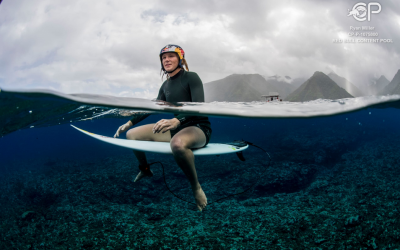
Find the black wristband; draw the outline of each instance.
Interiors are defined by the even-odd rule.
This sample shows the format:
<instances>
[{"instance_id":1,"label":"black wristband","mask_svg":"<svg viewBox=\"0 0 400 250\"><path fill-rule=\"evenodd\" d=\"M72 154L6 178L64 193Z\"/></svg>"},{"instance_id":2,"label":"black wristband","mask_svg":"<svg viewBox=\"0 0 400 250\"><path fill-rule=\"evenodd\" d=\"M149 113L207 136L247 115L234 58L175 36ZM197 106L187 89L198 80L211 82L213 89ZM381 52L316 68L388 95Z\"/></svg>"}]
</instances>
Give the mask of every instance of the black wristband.
<instances>
[{"instance_id":1,"label":"black wristband","mask_svg":"<svg viewBox=\"0 0 400 250\"><path fill-rule=\"evenodd\" d=\"M186 120L186 117L181 117L183 118L177 118L180 122L181 126Z\"/></svg>"}]
</instances>

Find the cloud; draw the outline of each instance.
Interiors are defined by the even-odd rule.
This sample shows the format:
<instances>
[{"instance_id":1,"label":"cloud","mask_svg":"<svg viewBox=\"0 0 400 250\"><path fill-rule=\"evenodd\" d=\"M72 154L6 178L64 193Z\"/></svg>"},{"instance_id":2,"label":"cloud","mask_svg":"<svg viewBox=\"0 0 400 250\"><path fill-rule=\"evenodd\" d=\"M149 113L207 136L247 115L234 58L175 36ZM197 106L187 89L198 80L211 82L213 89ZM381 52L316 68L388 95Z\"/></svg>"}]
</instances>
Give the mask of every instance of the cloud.
<instances>
[{"instance_id":1,"label":"cloud","mask_svg":"<svg viewBox=\"0 0 400 250\"><path fill-rule=\"evenodd\" d=\"M1 87L25 88L46 87L69 93L79 92L144 97L150 99L156 97L161 84L159 50L168 43L180 44L184 49L190 70L197 72L204 82L216 80L234 73L258 73L264 75L285 75L309 78L316 70L328 72L332 70L359 85L364 84L368 75L383 74L390 80L400 67L400 20L398 4L393 1L382 3L382 13L372 15L371 22L359 22L347 14L354 4L347 1L254 1L211 1L177 0L173 2L165 1L93 1L7 0L0 5L0 81ZM347 37L350 26L373 26L380 38L392 38L394 43L365 44L333 43L332 38Z\"/></svg>"}]
</instances>

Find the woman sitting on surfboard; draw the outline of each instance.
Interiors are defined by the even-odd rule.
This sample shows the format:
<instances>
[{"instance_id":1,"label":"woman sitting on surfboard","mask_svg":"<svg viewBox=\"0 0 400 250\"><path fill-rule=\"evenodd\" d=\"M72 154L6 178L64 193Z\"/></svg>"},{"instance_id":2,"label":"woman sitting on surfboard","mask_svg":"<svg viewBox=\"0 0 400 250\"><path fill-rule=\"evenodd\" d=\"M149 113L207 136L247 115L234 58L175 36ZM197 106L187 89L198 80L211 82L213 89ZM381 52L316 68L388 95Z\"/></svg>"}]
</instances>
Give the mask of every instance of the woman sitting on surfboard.
<instances>
[{"instance_id":1,"label":"woman sitting on surfboard","mask_svg":"<svg viewBox=\"0 0 400 250\"><path fill-rule=\"evenodd\" d=\"M126 135L127 139L135 140L169 142L176 162L183 171L190 182L197 205L200 211L207 205L207 199L198 181L195 166L192 148L200 148L206 146L209 142L212 130L208 117L198 116L192 116L181 114L175 114L173 119L163 119L154 124L143 125L129 130L129 128L138 123L150 115L145 113L139 113L125 124L119 127L114 137L118 137L120 133L128 131ZM168 102L204 102L204 91L202 82L198 75L194 72L189 72L183 49L179 46L170 44L164 47L160 52L160 58L163 75L167 73L167 79L161 86L157 99ZM149 166L144 152L133 150L133 151L139 162L139 167L140 171L135 180L135 182L146 176L154 176ZM187 68L184 70L183 64Z\"/></svg>"}]
</instances>

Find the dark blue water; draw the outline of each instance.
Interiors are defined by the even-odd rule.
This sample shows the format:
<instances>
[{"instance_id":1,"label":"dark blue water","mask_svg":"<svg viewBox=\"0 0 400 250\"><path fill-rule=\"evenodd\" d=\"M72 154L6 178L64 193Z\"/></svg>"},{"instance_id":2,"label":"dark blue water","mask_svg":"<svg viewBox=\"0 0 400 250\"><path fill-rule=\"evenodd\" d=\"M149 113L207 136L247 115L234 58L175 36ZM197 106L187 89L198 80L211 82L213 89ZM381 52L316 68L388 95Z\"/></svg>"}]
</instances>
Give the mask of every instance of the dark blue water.
<instances>
[{"instance_id":1,"label":"dark blue water","mask_svg":"<svg viewBox=\"0 0 400 250\"><path fill-rule=\"evenodd\" d=\"M210 205L202 212L194 212L191 206L173 196L165 187L160 165L152 165L155 176L136 183L132 182L138 171L138 163L131 150L103 143L78 132L67 124L19 130L0 138L1 166L1 244L1 249L159 249L213 249L396 249L400 248L399 214L400 196L399 166L400 110L392 108L381 109L367 108L360 111L332 116L303 119L288 118L280 119L229 118L209 117L213 131L210 142L228 142L239 139L249 141L266 150L272 158L271 165L265 153L253 146L244 152L245 162L240 161L235 154L219 156L196 157L196 167L201 185L210 202L252 187L248 192ZM148 154L148 162L160 161L164 163L167 181L172 191L188 200L192 199L188 182L171 155ZM130 118L104 119L71 123L85 130L102 135L113 136L119 126ZM137 125L154 123L161 119L173 118L171 114L152 115Z\"/></svg>"},{"instance_id":2,"label":"dark blue water","mask_svg":"<svg viewBox=\"0 0 400 250\"><path fill-rule=\"evenodd\" d=\"M243 139L264 147L270 151L274 151L277 145L286 144L281 141L289 133L302 137L305 133L323 138L331 136L325 132L330 131L342 135L362 135L358 140L372 140L398 133L398 127L400 123L399 110L395 109L370 109L372 108L352 113L326 117L303 119L247 119L210 117L213 131L211 142L227 142L239 139ZM3 167L17 160L26 160L48 158L79 161L95 159L99 156L106 157L116 157L122 153L130 153L129 149L120 148L97 141L83 134L79 133L67 124L48 127L25 129L10 134L0 139ZM112 137L120 125L128 121L121 119L98 119L100 120L85 121L72 124L91 132ZM161 119L171 119L172 115L152 115L145 120L136 125L137 126L156 122Z\"/></svg>"}]
</instances>

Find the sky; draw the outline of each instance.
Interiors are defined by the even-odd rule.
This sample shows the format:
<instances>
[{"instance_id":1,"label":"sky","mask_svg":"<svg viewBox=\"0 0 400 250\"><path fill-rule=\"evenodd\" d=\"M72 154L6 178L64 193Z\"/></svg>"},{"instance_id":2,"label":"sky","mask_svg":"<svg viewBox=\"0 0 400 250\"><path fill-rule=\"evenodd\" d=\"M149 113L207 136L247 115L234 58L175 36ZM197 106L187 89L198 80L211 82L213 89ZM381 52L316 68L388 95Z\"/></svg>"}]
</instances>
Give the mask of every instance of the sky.
<instances>
[{"instance_id":1,"label":"sky","mask_svg":"<svg viewBox=\"0 0 400 250\"><path fill-rule=\"evenodd\" d=\"M161 84L159 53L162 47L170 43L180 45L184 50L190 71L196 72L205 83L224 78L232 74L260 74L264 76L279 75L309 79L316 70L327 74L333 71L361 87L372 77L383 75L390 81L400 68L400 5L394 1L379 1L382 11L374 13L379 7L373 4L370 9L370 20L358 21L349 13L358 1L339 0L335 1L319 0L278 1L256 0L237 1L229 0L202 0L149 1L126 0L111 1L105 0L66 1L54 0L2 0L0 7L0 87L7 89L47 88L66 93L91 93L152 99L156 97ZM353 37L349 35L350 27L370 26L373 30L356 32L368 33L376 37ZM392 39L390 43L344 42L346 39L361 39ZM334 42L333 39L342 39L343 42Z\"/></svg>"}]
</instances>

